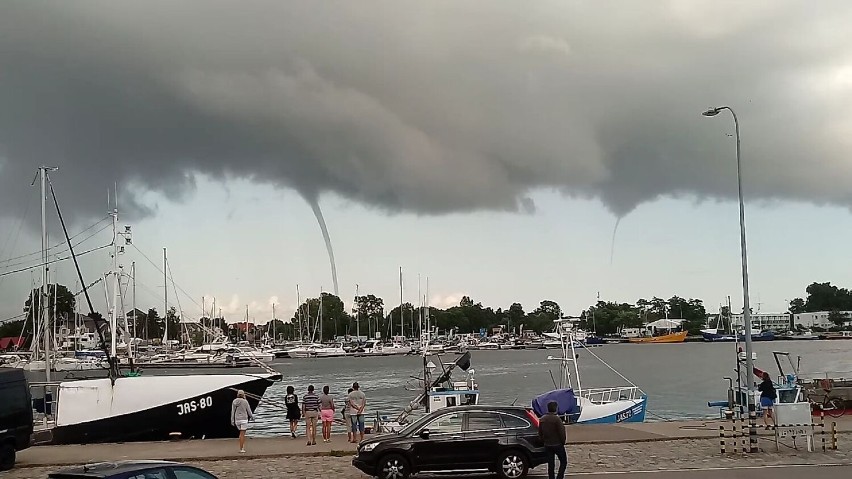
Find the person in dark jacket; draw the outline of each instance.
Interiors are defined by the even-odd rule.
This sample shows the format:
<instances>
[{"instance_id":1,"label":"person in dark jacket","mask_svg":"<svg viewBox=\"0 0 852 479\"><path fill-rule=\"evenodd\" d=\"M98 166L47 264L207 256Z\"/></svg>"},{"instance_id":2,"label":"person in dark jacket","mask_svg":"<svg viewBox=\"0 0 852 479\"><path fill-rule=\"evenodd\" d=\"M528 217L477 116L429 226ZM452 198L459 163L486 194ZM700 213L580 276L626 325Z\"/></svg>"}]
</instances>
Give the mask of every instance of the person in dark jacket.
<instances>
[{"instance_id":1,"label":"person in dark jacket","mask_svg":"<svg viewBox=\"0 0 852 479\"><path fill-rule=\"evenodd\" d=\"M549 479L564 479L567 463L567 456L565 446L567 440L565 427L562 421L557 415L558 404L554 401L548 402L548 414L544 415L540 420L539 429L539 437L542 441L548 455L548 473ZM557 457L560 462L560 467L557 475L554 475L555 463Z\"/></svg>"},{"instance_id":2,"label":"person in dark jacket","mask_svg":"<svg viewBox=\"0 0 852 479\"><path fill-rule=\"evenodd\" d=\"M770 428L769 420L772 419L772 425L775 426L775 421L773 415L773 409L774 403L777 398L776 390L768 372L763 372L762 377L762 381L758 388L760 392L760 403L761 407L764 411L763 418L766 430Z\"/></svg>"}]
</instances>

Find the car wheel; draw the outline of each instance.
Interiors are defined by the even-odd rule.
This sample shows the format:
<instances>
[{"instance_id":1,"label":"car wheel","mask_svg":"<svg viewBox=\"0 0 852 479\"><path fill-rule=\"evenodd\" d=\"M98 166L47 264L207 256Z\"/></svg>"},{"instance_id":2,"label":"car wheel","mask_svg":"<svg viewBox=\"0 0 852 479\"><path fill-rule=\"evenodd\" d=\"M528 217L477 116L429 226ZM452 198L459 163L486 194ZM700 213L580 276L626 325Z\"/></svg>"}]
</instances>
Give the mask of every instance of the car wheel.
<instances>
[{"instance_id":1,"label":"car wheel","mask_svg":"<svg viewBox=\"0 0 852 479\"><path fill-rule=\"evenodd\" d=\"M383 457L378 463L377 476L381 479L407 479L411 473L410 466L407 460L402 456L398 454L390 454Z\"/></svg>"},{"instance_id":2,"label":"car wheel","mask_svg":"<svg viewBox=\"0 0 852 479\"><path fill-rule=\"evenodd\" d=\"M499 478L506 479L519 479L523 478L527 475L529 468L529 463L526 457L519 451L512 450L503 453L499 457L497 467L497 473Z\"/></svg>"},{"instance_id":3,"label":"car wheel","mask_svg":"<svg viewBox=\"0 0 852 479\"><path fill-rule=\"evenodd\" d=\"M14 466L16 458L16 452L14 446L8 443L0 445L0 471L11 470Z\"/></svg>"}]
</instances>

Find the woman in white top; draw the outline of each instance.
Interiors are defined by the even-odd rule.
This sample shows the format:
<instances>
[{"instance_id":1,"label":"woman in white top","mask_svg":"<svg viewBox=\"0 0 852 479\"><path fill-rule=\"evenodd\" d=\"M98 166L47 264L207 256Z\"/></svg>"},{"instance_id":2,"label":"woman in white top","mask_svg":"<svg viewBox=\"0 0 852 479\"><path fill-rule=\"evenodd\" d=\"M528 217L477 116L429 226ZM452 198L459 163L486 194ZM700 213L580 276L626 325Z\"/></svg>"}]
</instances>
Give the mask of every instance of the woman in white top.
<instances>
[{"instance_id":1,"label":"woman in white top","mask_svg":"<svg viewBox=\"0 0 852 479\"><path fill-rule=\"evenodd\" d=\"M245 453L245 447L246 431L248 427L249 420L253 419L253 414L250 405L246 399L244 390L239 390L237 396L232 403L231 416L231 424L239 429L239 441L240 453Z\"/></svg>"}]
</instances>

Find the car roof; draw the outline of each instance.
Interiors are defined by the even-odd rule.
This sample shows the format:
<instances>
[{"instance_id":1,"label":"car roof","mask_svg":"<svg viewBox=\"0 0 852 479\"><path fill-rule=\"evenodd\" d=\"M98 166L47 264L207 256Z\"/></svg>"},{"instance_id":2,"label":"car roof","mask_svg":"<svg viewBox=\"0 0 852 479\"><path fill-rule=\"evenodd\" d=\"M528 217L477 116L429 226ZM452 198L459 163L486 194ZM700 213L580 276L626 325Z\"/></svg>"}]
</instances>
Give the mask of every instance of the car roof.
<instances>
[{"instance_id":1,"label":"car roof","mask_svg":"<svg viewBox=\"0 0 852 479\"><path fill-rule=\"evenodd\" d=\"M518 406L501 406L479 405L464 405L460 406L451 406L442 408L431 412L428 416L433 416L448 412L510 412L518 414L524 414L529 408Z\"/></svg>"},{"instance_id":2,"label":"car roof","mask_svg":"<svg viewBox=\"0 0 852 479\"><path fill-rule=\"evenodd\" d=\"M129 460L127 461L117 461L88 464L67 469L49 474L49 478L59 479L66 478L101 478L149 469L160 467L169 467L183 464L175 462L158 460Z\"/></svg>"}]
</instances>

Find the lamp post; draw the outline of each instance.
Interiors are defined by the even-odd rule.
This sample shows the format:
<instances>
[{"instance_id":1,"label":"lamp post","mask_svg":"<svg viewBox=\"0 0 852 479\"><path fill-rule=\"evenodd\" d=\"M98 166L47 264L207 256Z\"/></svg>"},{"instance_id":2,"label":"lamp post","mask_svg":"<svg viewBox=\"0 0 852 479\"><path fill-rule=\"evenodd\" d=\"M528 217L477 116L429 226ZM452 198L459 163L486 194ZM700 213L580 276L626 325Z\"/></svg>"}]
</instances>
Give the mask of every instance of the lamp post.
<instances>
[{"instance_id":1,"label":"lamp post","mask_svg":"<svg viewBox=\"0 0 852 479\"><path fill-rule=\"evenodd\" d=\"M753 411L755 406L753 397L754 387L751 327L751 315L749 301L749 290L747 260L747 252L745 222L741 168L740 136L738 119L733 109L727 106L721 106L715 108L711 108L701 114L706 117L712 117L717 115L723 110L728 110L734 119L736 142L737 177L738 187L739 211L740 230L741 260L743 291L743 300L744 336L746 360L748 399L748 411Z\"/></svg>"}]
</instances>

